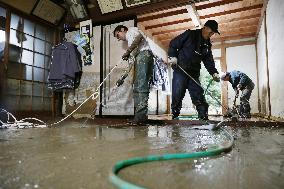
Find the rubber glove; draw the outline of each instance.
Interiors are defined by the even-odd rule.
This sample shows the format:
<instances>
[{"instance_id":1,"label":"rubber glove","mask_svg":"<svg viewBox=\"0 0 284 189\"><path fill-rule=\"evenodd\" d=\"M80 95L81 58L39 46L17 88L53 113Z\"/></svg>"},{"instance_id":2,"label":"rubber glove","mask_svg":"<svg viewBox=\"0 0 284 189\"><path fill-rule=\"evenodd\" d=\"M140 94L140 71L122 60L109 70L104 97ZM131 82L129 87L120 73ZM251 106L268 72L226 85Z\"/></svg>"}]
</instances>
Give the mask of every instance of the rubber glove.
<instances>
[{"instance_id":1,"label":"rubber glove","mask_svg":"<svg viewBox=\"0 0 284 189\"><path fill-rule=\"evenodd\" d=\"M172 65L176 65L177 63L177 58L175 57L168 57L168 62L172 67Z\"/></svg>"},{"instance_id":2,"label":"rubber glove","mask_svg":"<svg viewBox=\"0 0 284 189\"><path fill-rule=\"evenodd\" d=\"M220 77L218 73L214 73L212 76L214 81L219 82L220 82Z\"/></svg>"}]
</instances>

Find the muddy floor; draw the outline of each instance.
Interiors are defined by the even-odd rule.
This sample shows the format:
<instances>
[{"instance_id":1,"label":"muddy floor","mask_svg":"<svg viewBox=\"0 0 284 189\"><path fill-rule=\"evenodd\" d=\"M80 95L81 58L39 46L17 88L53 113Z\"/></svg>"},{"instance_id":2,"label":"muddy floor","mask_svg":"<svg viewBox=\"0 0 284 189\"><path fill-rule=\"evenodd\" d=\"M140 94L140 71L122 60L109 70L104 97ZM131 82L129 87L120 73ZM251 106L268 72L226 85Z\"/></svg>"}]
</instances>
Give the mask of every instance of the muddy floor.
<instances>
[{"instance_id":1,"label":"muddy floor","mask_svg":"<svg viewBox=\"0 0 284 189\"><path fill-rule=\"evenodd\" d=\"M6 189L25 188L52 188L56 189L71 188L77 189L90 188L114 188L112 184L107 180L112 167L116 161L138 156L144 156L153 154L180 153L199 151L207 148L211 145L220 144L227 140L222 131L192 130L190 125L185 122L181 124L155 124L144 126L129 126L123 122L110 126L104 121L95 124L89 121L85 126L80 122L68 121L56 128L22 129L15 130L11 129L0 129L0 188ZM255 127L252 122L249 126L229 126L225 128L235 137L234 145L232 151L215 157L197 159L175 160L142 164L126 168L118 174L124 179L148 188L175 188L208 189L216 188L220 189L227 188L234 189L245 188L284 188L284 127L279 126Z\"/></svg>"}]
</instances>

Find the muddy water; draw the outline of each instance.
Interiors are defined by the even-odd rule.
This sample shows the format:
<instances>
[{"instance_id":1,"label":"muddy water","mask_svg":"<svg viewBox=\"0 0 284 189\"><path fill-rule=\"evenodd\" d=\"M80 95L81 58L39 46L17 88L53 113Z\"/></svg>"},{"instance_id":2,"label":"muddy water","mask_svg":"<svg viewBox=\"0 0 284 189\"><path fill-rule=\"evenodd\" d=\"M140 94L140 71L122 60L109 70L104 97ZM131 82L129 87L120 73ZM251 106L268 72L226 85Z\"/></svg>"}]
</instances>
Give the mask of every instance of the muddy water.
<instances>
[{"instance_id":1,"label":"muddy water","mask_svg":"<svg viewBox=\"0 0 284 189\"><path fill-rule=\"evenodd\" d=\"M191 130L185 126L151 126L129 127L113 127L89 125L82 128L79 123L69 122L63 126L56 128L9 130L0 130L0 188L74 188L114 188L108 181L108 175L113 165L116 161L133 157L154 154L190 152L202 150L213 144L217 144L227 141L222 132ZM284 188L284 128L265 128L255 127L249 128L243 127L241 128L227 128L235 136L235 144L231 152L216 157L186 160L176 160L143 164L133 166L121 171L120 176L125 179L149 188L186 188L197 189L228 188L232 189L247 188Z\"/></svg>"}]
</instances>

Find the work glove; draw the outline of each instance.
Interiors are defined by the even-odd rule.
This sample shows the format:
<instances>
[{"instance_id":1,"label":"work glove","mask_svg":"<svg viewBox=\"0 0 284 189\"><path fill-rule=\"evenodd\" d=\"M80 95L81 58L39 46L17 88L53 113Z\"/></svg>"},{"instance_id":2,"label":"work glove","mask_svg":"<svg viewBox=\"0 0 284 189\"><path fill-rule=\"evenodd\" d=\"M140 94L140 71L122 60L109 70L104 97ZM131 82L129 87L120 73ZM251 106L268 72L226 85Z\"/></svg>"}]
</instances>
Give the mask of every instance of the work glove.
<instances>
[{"instance_id":1,"label":"work glove","mask_svg":"<svg viewBox=\"0 0 284 189\"><path fill-rule=\"evenodd\" d=\"M129 59L130 55L131 52L127 50L122 56L122 59L127 61Z\"/></svg>"},{"instance_id":2,"label":"work glove","mask_svg":"<svg viewBox=\"0 0 284 189\"><path fill-rule=\"evenodd\" d=\"M177 64L177 58L175 57L168 57L168 64L171 64L169 65L173 66Z\"/></svg>"},{"instance_id":3,"label":"work glove","mask_svg":"<svg viewBox=\"0 0 284 189\"><path fill-rule=\"evenodd\" d=\"M239 84L237 86L237 90L241 90L242 86L243 85Z\"/></svg>"},{"instance_id":4,"label":"work glove","mask_svg":"<svg viewBox=\"0 0 284 189\"><path fill-rule=\"evenodd\" d=\"M212 76L214 81L219 82L220 82L220 77L218 73L214 73Z\"/></svg>"}]
</instances>

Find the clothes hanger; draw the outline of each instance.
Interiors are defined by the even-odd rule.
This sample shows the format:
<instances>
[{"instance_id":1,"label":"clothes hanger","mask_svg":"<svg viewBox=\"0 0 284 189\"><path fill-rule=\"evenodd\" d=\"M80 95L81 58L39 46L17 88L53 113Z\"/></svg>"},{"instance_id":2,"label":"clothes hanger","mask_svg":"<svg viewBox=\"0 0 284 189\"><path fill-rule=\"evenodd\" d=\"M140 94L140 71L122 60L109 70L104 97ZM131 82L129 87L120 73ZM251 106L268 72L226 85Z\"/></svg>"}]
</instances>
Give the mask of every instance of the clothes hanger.
<instances>
[{"instance_id":1,"label":"clothes hanger","mask_svg":"<svg viewBox=\"0 0 284 189\"><path fill-rule=\"evenodd\" d=\"M65 44L61 42L61 43L58 44L53 47L54 48L58 47L62 45L65 47L65 50L69 48L65 45ZM64 41L67 42L67 40L64 36L63 41L64 43Z\"/></svg>"}]
</instances>

